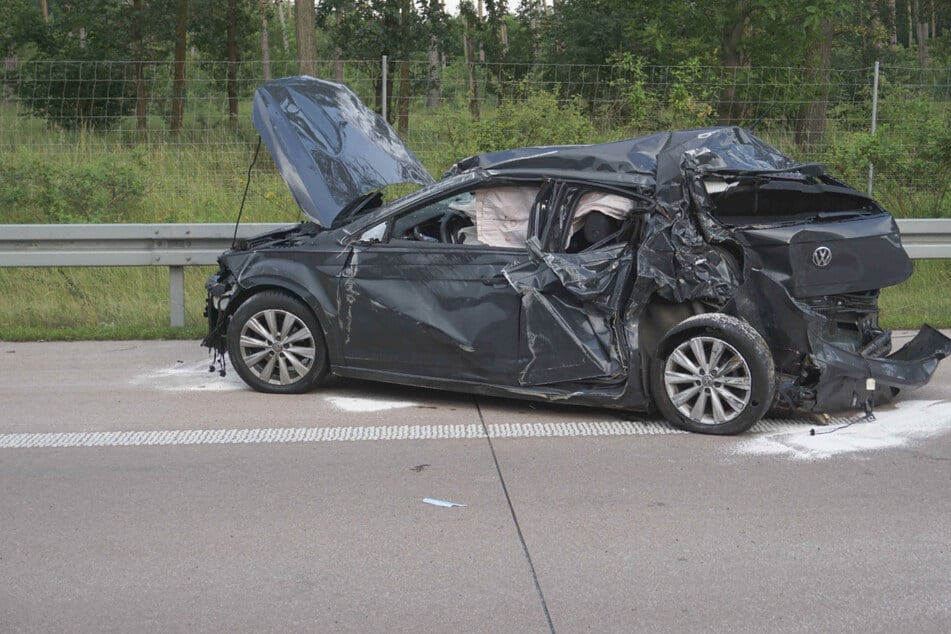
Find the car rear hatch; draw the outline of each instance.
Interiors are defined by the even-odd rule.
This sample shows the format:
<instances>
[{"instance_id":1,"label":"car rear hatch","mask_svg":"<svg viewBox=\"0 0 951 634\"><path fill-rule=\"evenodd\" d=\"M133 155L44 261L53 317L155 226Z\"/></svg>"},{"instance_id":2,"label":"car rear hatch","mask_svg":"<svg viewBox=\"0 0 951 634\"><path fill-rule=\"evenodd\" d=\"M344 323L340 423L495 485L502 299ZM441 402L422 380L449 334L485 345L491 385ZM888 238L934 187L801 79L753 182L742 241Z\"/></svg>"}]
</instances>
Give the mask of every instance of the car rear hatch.
<instances>
[{"instance_id":1,"label":"car rear hatch","mask_svg":"<svg viewBox=\"0 0 951 634\"><path fill-rule=\"evenodd\" d=\"M900 283L912 275L912 263L902 247L898 228L893 218L871 199L854 190L826 183L809 183L792 180L751 179L747 182L739 182L713 195L718 220L734 228L737 236L749 245L761 259L764 273L787 288L790 294L797 299L871 291Z\"/></svg>"}]
</instances>

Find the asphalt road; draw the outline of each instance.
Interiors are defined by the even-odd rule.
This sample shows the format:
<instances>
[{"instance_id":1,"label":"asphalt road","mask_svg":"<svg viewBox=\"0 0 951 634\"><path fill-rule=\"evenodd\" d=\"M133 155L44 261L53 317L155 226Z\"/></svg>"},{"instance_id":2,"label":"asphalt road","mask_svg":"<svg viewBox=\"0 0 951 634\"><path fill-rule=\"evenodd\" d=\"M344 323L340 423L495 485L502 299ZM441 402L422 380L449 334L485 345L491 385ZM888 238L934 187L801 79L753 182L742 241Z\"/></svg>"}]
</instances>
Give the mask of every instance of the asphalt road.
<instances>
[{"instance_id":1,"label":"asphalt road","mask_svg":"<svg viewBox=\"0 0 951 634\"><path fill-rule=\"evenodd\" d=\"M740 437L720 438L678 433L650 419L627 421L610 411L544 405L348 381L299 397L266 396L249 391L232 375L208 374L206 354L194 342L0 343L0 631L128 632L223 631L655 632L714 631L948 632L951 624L951 361L942 366L934 383L892 406L878 409L876 422L771 421ZM449 508L422 502L426 498L465 504Z\"/></svg>"}]
</instances>

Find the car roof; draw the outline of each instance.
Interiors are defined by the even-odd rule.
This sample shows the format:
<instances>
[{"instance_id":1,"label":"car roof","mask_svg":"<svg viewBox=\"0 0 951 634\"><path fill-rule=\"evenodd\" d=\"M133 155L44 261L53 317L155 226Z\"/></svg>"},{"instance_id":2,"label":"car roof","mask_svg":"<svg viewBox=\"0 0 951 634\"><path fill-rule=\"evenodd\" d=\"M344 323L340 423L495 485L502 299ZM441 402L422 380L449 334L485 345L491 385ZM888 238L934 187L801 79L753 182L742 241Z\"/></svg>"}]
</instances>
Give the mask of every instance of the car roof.
<instances>
[{"instance_id":1,"label":"car roof","mask_svg":"<svg viewBox=\"0 0 951 634\"><path fill-rule=\"evenodd\" d=\"M662 132L615 142L585 145L545 146L498 151L469 157L458 162L448 171L448 175L479 168L499 173L504 172L578 178L616 184L624 184L669 200L679 199L685 156L694 158L698 167L708 173L759 173L796 170L804 166L783 154L744 128L722 126L697 129Z\"/></svg>"}]
</instances>

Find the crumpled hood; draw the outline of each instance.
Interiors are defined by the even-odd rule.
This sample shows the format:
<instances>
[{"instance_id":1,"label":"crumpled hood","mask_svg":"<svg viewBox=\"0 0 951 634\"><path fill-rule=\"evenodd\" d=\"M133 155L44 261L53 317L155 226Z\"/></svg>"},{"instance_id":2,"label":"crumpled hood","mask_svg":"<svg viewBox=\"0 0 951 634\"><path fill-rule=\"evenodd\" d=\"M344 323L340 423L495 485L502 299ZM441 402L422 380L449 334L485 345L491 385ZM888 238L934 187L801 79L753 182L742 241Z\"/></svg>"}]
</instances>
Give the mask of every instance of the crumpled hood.
<instances>
[{"instance_id":1,"label":"crumpled hood","mask_svg":"<svg viewBox=\"0 0 951 634\"><path fill-rule=\"evenodd\" d=\"M253 107L253 123L296 201L305 214L322 227L330 227L342 208L360 195L392 184L409 183L428 185L434 182L432 177L384 119L366 107L350 89L342 85L306 76L297 76L279 79L262 84L255 92Z\"/></svg>"}]
</instances>

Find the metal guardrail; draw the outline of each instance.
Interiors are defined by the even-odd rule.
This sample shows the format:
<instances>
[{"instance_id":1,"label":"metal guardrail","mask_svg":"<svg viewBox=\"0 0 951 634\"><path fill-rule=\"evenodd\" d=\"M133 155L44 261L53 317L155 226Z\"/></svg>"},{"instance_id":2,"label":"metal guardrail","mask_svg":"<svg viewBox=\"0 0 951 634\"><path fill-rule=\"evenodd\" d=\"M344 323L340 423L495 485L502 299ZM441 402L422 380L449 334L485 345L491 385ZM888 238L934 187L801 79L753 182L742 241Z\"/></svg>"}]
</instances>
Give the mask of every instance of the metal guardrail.
<instances>
[{"instance_id":1,"label":"metal guardrail","mask_svg":"<svg viewBox=\"0 0 951 634\"><path fill-rule=\"evenodd\" d=\"M172 327L185 327L185 311L184 266L215 265L219 255L231 246L235 230L234 224L215 224L22 225L0 225L0 267L141 266L163 266L169 269L170 322ZM238 226L237 238L244 238L289 226L288 223L250 223Z\"/></svg>"},{"instance_id":2,"label":"metal guardrail","mask_svg":"<svg viewBox=\"0 0 951 634\"><path fill-rule=\"evenodd\" d=\"M234 224L216 224L126 224L104 225L0 225L0 267L139 266L163 266L169 268L170 323L174 327L184 327L185 319L184 266L213 265L222 251L230 248L235 229ZM951 258L951 219L899 219L903 245L911 257L917 259ZM286 223L250 223L238 226L238 239L290 226Z\"/></svg>"}]
</instances>

